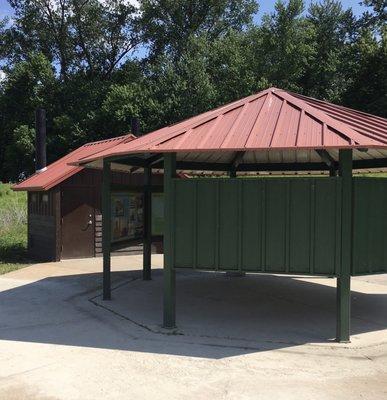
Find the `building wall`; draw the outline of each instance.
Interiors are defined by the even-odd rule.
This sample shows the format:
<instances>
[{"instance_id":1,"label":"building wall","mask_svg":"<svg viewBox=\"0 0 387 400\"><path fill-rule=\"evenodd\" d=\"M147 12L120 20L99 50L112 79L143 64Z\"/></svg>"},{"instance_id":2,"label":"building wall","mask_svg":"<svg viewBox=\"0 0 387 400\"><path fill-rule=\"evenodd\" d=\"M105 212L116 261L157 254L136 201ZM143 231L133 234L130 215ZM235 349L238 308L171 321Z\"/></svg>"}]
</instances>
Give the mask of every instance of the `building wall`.
<instances>
[{"instance_id":1,"label":"building wall","mask_svg":"<svg viewBox=\"0 0 387 400\"><path fill-rule=\"evenodd\" d=\"M60 194L59 189L55 188L45 192L28 192L28 249L30 256L38 260L47 261L52 261L59 260L60 252L59 244L57 239L59 235L60 227Z\"/></svg>"}]
</instances>

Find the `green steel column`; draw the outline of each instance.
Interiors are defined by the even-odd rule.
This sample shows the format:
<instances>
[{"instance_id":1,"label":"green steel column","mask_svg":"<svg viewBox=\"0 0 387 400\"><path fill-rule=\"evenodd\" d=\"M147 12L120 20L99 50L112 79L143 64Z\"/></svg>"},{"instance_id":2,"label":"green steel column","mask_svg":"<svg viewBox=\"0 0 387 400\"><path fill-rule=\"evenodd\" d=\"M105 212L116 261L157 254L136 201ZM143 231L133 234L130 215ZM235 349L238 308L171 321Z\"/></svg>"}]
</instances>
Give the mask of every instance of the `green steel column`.
<instances>
[{"instance_id":1,"label":"green steel column","mask_svg":"<svg viewBox=\"0 0 387 400\"><path fill-rule=\"evenodd\" d=\"M232 178L236 178L237 174L236 176L236 171L235 169L231 169L229 172L229 177Z\"/></svg>"},{"instance_id":2,"label":"green steel column","mask_svg":"<svg viewBox=\"0 0 387 400\"><path fill-rule=\"evenodd\" d=\"M143 250L143 280L151 280L151 256L152 234L152 229L151 231L152 223L151 216L152 204L151 206L152 196L151 186L152 168L150 167L144 167L144 201L143 205L144 209L144 227Z\"/></svg>"},{"instance_id":3,"label":"green steel column","mask_svg":"<svg viewBox=\"0 0 387 400\"><path fill-rule=\"evenodd\" d=\"M340 150L339 155L339 174L342 179L342 217L341 240L341 264L339 276L337 278L337 331L336 338L338 342L350 342L350 281L352 261L352 150Z\"/></svg>"},{"instance_id":4,"label":"green steel column","mask_svg":"<svg viewBox=\"0 0 387 400\"><path fill-rule=\"evenodd\" d=\"M175 328L175 305L176 301L175 284L174 255L173 246L174 246L173 239L174 194L174 190L173 179L176 174L176 153L168 153L164 155L164 305L163 326L166 328Z\"/></svg>"},{"instance_id":5,"label":"green steel column","mask_svg":"<svg viewBox=\"0 0 387 400\"><path fill-rule=\"evenodd\" d=\"M103 300L111 300L111 278L110 274L111 268L111 254L110 256L111 248L111 166L109 160L104 159L103 162L102 208L102 236L103 258Z\"/></svg>"}]
</instances>

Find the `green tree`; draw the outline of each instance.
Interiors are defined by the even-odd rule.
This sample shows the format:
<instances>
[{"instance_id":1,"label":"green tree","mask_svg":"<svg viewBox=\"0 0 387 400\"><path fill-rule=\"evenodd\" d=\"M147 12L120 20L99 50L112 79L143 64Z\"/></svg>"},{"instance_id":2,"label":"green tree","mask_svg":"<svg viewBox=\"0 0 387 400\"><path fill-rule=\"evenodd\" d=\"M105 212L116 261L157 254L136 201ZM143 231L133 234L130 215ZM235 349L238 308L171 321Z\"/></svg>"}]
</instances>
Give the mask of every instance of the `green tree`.
<instances>
[{"instance_id":1,"label":"green tree","mask_svg":"<svg viewBox=\"0 0 387 400\"><path fill-rule=\"evenodd\" d=\"M17 64L14 69L8 71L7 76L2 85L1 91L0 112L2 118L0 121L0 161L2 166L0 179L5 176L9 176L14 178L27 166L31 166L32 164L29 140L32 140L30 133L34 125L34 113L36 108L44 104L53 104L52 100L56 89L56 84L54 72L50 62L46 59L44 55L40 54L30 54L27 60ZM15 158L15 154L20 155ZM25 154L22 153L24 148Z\"/></svg>"},{"instance_id":2,"label":"green tree","mask_svg":"<svg viewBox=\"0 0 387 400\"><path fill-rule=\"evenodd\" d=\"M387 117L387 29L385 26L381 31L380 36L376 37L372 34L372 30L364 30L360 38L355 46L357 66L356 72L350 86L344 95L343 102L350 107L381 116Z\"/></svg>"},{"instance_id":3,"label":"green tree","mask_svg":"<svg viewBox=\"0 0 387 400\"><path fill-rule=\"evenodd\" d=\"M362 4L370 8L362 15L361 22L362 25L376 30L382 29L387 21L387 0L362 0Z\"/></svg>"},{"instance_id":4,"label":"green tree","mask_svg":"<svg viewBox=\"0 0 387 400\"><path fill-rule=\"evenodd\" d=\"M324 99L335 102L340 102L342 95L345 91L351 80L351 72L353 68L353 55L351 44L354 35L355 23L354 17L351 10L343 10L340 2L335 0L324 0L318 3L312 3L309 9L307 20L313 29L313 43L315 54L308 64L302 83L305 93L313 97Z\"/></svg>"},{"instance_id":5,"label":"green tree","mask_svg":"<svg viewBox=\"0 0 387 400\"><path fill-rule=\"evenodd\" d=\"M269 15L264 15L261 31L262 40L257 41L258 45L256 48L256 60L262 60L261 70L269 84L292 90L298 91L302 90L299 83L305 72L306 67L309 63L314 51L311 41L311 30L310 26L303 17L304 5L302 0L290 0L286 3L283 1L277 1L275 5L275 12Z\"/></svg>"},{"instance_id":6,"label":"green tree","mask_svg":"<svg viewBox=\"0 0 387 400\"><path fill-rule=\"evenodd\" d=\"M152 57L157 57L166 52L177 58L184 52L192 36L199 36L206 34L209 40L213 40L226 33L229 29L242 30L252 21L253 14L257 11L258 6L255 0L209 0L205 1L197 0L140 0L142 33L144 42L149 46Z\"/></svg>"},{"instance_id":7,"label":"green tree","mask_svg":"<svg viewBox=\"0 0 387 400\"><path fill-rule=\"evenodd\" d=\"M15 14L13 24L5 33L5 41L9 43L9 49L8 60L13 63L24 59L26 52L31 50L43 53L54 65L59 67L59 74L62 79L66 79L74 71L83 71L87 76L92 77L98 75L105 78L111 74L114 69L134 51L138 43L136 8L129 2L110 0L101 1L95 0L87 0L83 1L75 0L9 0Z\"/></svg>"}]
</instances>

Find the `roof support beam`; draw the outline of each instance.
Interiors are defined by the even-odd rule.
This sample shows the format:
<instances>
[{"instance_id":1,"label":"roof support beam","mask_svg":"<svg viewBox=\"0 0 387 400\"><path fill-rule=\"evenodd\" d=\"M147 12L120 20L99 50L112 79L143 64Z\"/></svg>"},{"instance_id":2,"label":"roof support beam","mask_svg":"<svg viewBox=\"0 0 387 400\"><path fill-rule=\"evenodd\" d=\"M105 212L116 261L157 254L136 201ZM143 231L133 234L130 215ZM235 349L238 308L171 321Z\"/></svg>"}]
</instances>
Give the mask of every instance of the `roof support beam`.
<instances>
[{"instance_id":1,"label":"roof support beam","mask_svg":"<svg viewBox=\"0 0 387 400\"><path fill-rule=\"evenodd\" d=\"M269 172L274 171L326 171L329 169L326 163L268 163L246 164L241 164L237 170L246 172L250 171L260 171L265 172L265 171Z\"/></svg>"},{"instance_id":2,"label":"roof support beam","mask_svg":"<svg viewBox=\"0 0 387 400\"><path fill-rule=\"evenodd\" d=\"M237 170L242 172L267 171L330 171L332 164L337 171L338 163L328 154L333 159L331 160L327 159L324 155L324 158L330 162L296 163L238 163ZM216 171L229 172L231 164L229 163L214 163L182 161L177 161L176 166L178 170L207 171ZM379 159L371 159L353 160L353 169L387 168L387 158L381 158ZM142 168L147 166L146 161L138 158L127 158L122 157L114 159L115 163L122 159L121 164L125 159L125 164L135 167ZM152 168L159 169L163 169L163 160L157 160L156 157L152 162ZM110 157L108 161L112 161Z\"/></svg>"},{"instance_id":3,"label":"roof support beam","mask_svg":"<svg viewBox=\"0 0 387 400\"><path fill-rule=\"evenodd\" d=\"M316 152L320 157L328 166L330 170L336 170L336 162L332 156L331 156L327 150L319 149L315 149Z\"/></svg>"},{"instance_id":4,"label":"roof support beam","mask_svg":"<svg viewBox=\"0 0 387 400\"><path fill-rule=\"evenodd\" d=\"M151 166L152 165L159 162L164 159L163 154L154 154L153 156L149 157L146 161L147 165Z\"/></svg>"},{"instance_id":5,"label":"roof support beam","mask_svg":"<svg viewBox=\"0 0 387 400\"><path fill-rule=\"evenodd\" d=\"M243 157L245 153L244 151L237 151L232 161L231 162L229 171L229 175L231 178L236 177L236 172L239 165L242 161Z\"/></svg>"},{"instance_id":6,"label":"roof support beam","mask_svg":"<svg viewBox=\"0 0 387 400\"><path fill-rule=\"evenodd\" d=\"M237 169L239 165L242 161L244 154L245 156L245 151L237 151L231 163L231 168L236 169Z\"/></svg>"},{"instance_id":7,"label":"roof support beam","mask_svg":"<svg viewBox=\"0 0 387 400\"><path fill-rule=\"evenodd\" d=\"M353 167L354 169L373 168L380 168L387 167L387 158L379 159L372 159L354 160L353 163Z\"/></svg>"},{"instance_id":8,"label":"roof support beam","mask_svg":"<svg viewBox=\"0 0 387 400\"><path fill-rule=\"evenodd\" d=\"M122 156L118 156L108 157L108 161L118 163L125 165L143 167L147 166L146 165L146 160L136 157L125 157L123 154Z\"/></svg>"}]
</instances>

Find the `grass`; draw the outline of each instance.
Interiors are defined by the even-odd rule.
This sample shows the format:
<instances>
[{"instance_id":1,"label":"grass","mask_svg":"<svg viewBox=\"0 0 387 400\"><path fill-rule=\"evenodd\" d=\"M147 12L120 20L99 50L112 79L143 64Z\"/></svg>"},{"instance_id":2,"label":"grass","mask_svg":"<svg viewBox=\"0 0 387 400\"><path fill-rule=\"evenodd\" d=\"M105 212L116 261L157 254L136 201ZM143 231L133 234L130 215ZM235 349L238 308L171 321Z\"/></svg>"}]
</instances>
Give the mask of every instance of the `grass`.
<instances>
[{"instance_id":1,"label":"grass","mask_svg":"<svg viewBox=\"0 0 387 400\"><path fill-rule=\"evenodd\" d=\"M27 254L27 204L25 192L13 192L8 184L4 184L0 183L0 275L26 266L30 263Z\"/></svg>"}]
</instances>

